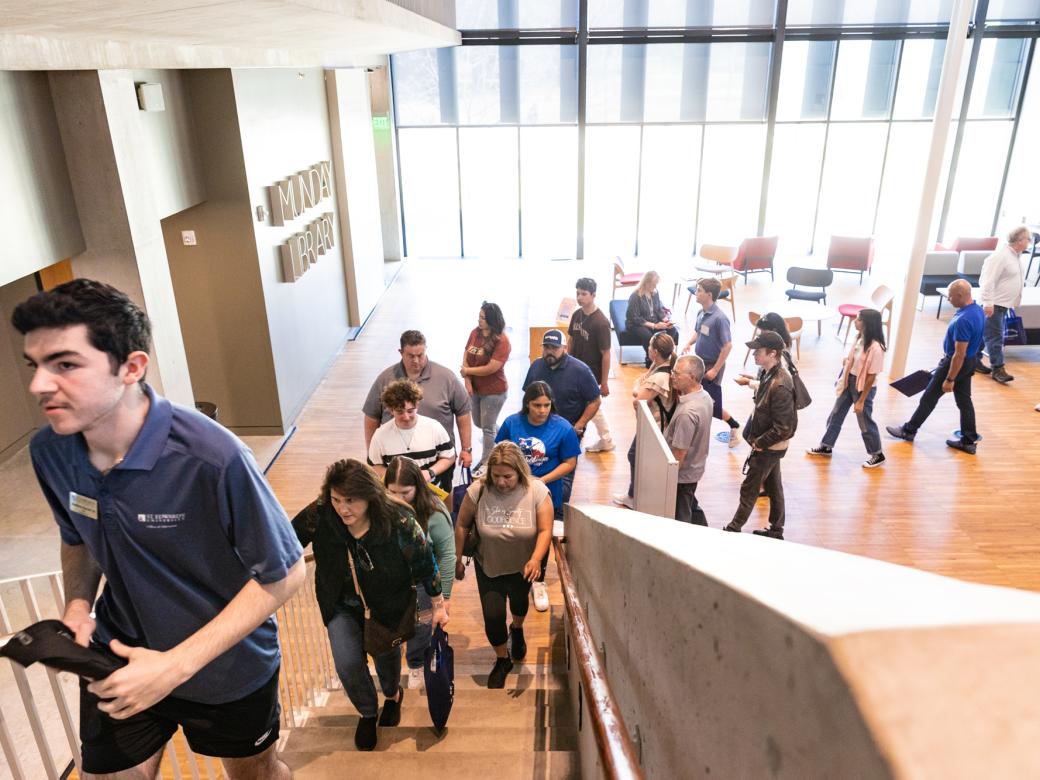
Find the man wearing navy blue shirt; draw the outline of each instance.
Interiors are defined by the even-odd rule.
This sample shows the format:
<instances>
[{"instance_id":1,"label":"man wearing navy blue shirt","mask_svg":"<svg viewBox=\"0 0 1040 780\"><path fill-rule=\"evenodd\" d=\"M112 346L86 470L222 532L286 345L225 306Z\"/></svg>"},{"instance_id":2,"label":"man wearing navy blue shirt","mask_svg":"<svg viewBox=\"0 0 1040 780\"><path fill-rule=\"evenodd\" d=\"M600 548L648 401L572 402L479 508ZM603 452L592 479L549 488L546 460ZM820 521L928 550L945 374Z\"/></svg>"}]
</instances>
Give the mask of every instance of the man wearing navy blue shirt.
<instances>
[{"instance_id":1,"label":"man wearing navy blue shirt","mask_svg":"<svg viewBox=\"0 0 1040 780\"><path fill-rule=\"evenodd\" d=\"M557 413L571 424L580 442L588 425L601 405L600 386L592 372L585 363L567 354L565 338L561 330L551 329L543 335L543 356L532 363L523 384L524 390L534 381L544 381L552 388ZM568 502L573 487L574 471L562 478L564 503Z\"/></svg>"},{"instance_id":2,"label":"man wearing navy blue shirt","mask_svg":"<svg viewBox=\"0 0 1040 780\"><path fill-rule=\"evenodd\" d=\"M973 301L971 287L966 280L958 280L949 286L949 301L958 310L949 323L943 342L944 355L923 393L917 408L909 421L899 426L885 426L888 433L894 437L912 442L918 430L934 409L938 401L944 394L952 392L960 414L960 437L946 440L948 446L969 454L975 454L978 437L973 403L971 397L971 382L982 345L986 315L981 307Z\"/></svg>"},{"instance_id":3,"label":"man wearing navy blue shirt","mask_svg":"<svg viewBox=\"0 0 1040 780\"><path fill-rule=\"evenodd\" d=\"M120 291L99 282L78 279L28 299L15 309L11 322L24 337L24 354L34 373L29 387L50 423L35 435L29 447L33 466L60 530L66 608L62 618L80 644L104 646L127 664L101 681L81 682L80 721L84 772L115 777L155 777L164 745L180 724L194 751L221 758L228 778L289 778L292 773L277 757L279 649L273 613L297 590L305 576L302 551L285 515L246 447L224 428L195 411L171 404L144 383L151 335L148 317ZM94 605L102 574L107 584Z\"/></svg>"},{"instance_id":4,"label":"man wearing navy blue shirt","mask_svg":"<svg viewBox=\"0 0 1040 780\"><path fill-rule=\"evenodd\" d=\"M532 362L523 384L524 389L534 381L544 381L552 387L557 413L571 423L580 440L589 421L594 417L600 406L600 388L593 373L585 363L567 354L565 338L561 330L552 329L543 334L542 357Z\"/></svg>"}]
</instances>

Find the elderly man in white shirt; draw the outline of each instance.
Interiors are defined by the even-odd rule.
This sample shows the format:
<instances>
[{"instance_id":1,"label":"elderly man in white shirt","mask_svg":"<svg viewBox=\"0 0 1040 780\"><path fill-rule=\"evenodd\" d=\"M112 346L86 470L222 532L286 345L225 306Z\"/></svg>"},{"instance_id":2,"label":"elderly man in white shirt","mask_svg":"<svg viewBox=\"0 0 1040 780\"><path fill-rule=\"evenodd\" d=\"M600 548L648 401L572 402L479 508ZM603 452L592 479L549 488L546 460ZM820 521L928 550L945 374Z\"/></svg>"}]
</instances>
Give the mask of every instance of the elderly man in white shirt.
<instances>
[{"instance_id":1,"label":"elderly man in white shirt","mask_svg":"<svg viewBox=\"0 0 1040 780\"><path fill-rule=\"evenodd\" d=\"M984 332L984 340L990 359L989 368L978 361L976 370L982 373L990 373L992 379L1004 385L1015 379L1004 368L1003 341L1003 322L1008 309L1020 305L1024 280L1020 257L1032 238L1027 226L1021 225L1010 231L1006 244L1000 247L984 261L980 277L981 301L986 317Z\"/></svg>"}]
</instances>

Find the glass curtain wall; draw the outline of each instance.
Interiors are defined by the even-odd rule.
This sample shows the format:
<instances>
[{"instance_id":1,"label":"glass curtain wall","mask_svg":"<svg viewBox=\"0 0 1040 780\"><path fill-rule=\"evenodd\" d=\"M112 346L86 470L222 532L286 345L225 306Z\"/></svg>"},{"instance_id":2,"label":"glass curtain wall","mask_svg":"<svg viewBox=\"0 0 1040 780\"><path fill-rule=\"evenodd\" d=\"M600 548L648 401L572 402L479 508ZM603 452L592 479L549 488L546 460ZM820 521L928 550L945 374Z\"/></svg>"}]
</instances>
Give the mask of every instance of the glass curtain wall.
<instances>
[{"instance_id":1,"label":"glass curtain wall","mask_svg":"<svg viewBox=\"0 0 1040 780\"><path fill-rule=\"evenodd\" d=\"M578 0L456 0L458 23L466 44L455 49L405 53L392 58L406 249L409 255L511 257L690 256L703 243L738 243L749 235L777 235L787 256L825 252L831 235L875 236L879 254L904 254L912 239L953 0L786 0L759 0L588 0L583 105L579 106ZM968 43L932 228L937 239L990 234L994 227L1039 220L1029 162L1031 139L1040 131L1040 75L1032 55L1040 29L1040 0L981 0Z\"/></svg>"}]
</instances>

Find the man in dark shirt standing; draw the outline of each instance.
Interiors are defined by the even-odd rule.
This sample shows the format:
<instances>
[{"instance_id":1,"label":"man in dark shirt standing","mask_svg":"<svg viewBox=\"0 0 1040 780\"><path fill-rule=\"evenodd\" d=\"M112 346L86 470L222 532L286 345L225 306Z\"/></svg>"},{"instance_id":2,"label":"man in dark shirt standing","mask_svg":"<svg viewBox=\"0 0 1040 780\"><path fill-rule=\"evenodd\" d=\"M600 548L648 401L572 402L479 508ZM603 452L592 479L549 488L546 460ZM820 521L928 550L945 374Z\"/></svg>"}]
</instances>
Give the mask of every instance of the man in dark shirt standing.
<instances>
[{"instance_id":1,"label":"man in dark shirt standing","mask_svg":"<svg viewBox=\"0 0 1040 780\"><path fill-rule=\"evenodd\" d=\"M585 277L576 281L576 299L580 308L573 313L568 330L567 349L568 353L588 366L599 385L601 399L609 395L608 379L610 370L611 338L610 324L595 302L597 287L595 280ZM586 452L605 452L615 449L608 422L601 406L591 421L599 433L599 440L586 447Z\"/></svg>"},{"instance_id":2,"label":"man in dark shirt standing","mask_svg":"<svg viewBox=\"0 0 1040 780\"><path fill-rule=\"evenodd\" d=\"M543 356L532 363L523 384L524 390L534 381L544 381L552 388L557 413L572 425L580 442L589 421L593 419L601 404L600 388L588 366L567 353L562 331L553 328L543 335ZM572 490L574 471L562 478L564 503L568 502Z\"/></svg>"},{"instance_id":3,"label":"man in dark shirt standing","mask_svg":"<svg viewBox=\"0 0 1040 780\"><path fill-rule=\"evenodd\" d=\"M966 280L958 280L949 286L949 301L958 309L947 328L943 344L944 354L909 421L899 426L886 426L888 434L912 443L918 430L928 417L944 394L952 392L960 414L960 437L946 440L948 446L969 454L975 454L978 437L973 403L971 397L971 383L977 361L984 342L985 313L979 305L973 301L971 287Z\"/></svg>"}]
</instances>

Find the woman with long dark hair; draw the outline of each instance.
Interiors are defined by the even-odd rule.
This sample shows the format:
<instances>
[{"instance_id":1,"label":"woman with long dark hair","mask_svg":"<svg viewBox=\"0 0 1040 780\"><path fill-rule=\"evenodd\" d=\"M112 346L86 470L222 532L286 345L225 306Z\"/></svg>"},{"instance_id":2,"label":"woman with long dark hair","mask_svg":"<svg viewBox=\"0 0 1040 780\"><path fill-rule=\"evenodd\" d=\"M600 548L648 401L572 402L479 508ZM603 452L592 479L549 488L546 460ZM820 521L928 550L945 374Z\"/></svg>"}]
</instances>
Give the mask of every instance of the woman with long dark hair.
<instances>
[{"instance_id":1,"label":"woman with long dark hair","mask_svg":"<svg viewBox=\"0 0 1040 780\"><path fill-rule=\"evenodd\" d=\"M504 332L505 322L501 309L497 304L485 301L480 308L477 327L471 331L465 349L460 371L470 397L473 422L483 431L483 447L480 461L475 468L479 475L484 461L494 445L498 428L497 421L508 392L508 386L504 369L511 351L510 341Z\"/></svg>"},{"instance_id":2,"label":"woman with long dark hair","mask_svg":"<svg viewBox=\"0 0 1040 780\"><path fill-rule=\"evenodd\" d=\"M646 400L655 419L662 431L666 428L674 407L670 387L671 372L677 359L675 342L668 333L658 332L650 340L648 347L648 354L651 360L651 366L643 375L638 378L632 392L634 409L638 409L638 401ZM613 494L613 502L634 510L634 488L636 445L635 436L628 452L628 459L630 467L630 482L626 493Z\"/></svg>"},{"instance_id":3,"label":"woman with long dark hair","mask_svg":"<svg viewBox=\"0 0 1040 780\"><path fill-rule=\"evenodd\" d=\"M398 456L391 461L384 475L384 482L390 494L408 503L414 512L417 520L434 552L440 574L445 611L448 611L455 569L456 555L453 529L447 508L435 494L416 463L409 458ZM429 645L432 631L428 621L420 620L415 636L407 641L406 660L409 671L409 688L420 689L424 684L423 670L424 652ZM418 608L420 617L431 610L431 600L424 590L418 590Z\"/></svg>"},{"instance_id":4,"label":"woman with long dark hair","mask_svg":"<svg viewBox=\"0 0 1040 780\"><path fill-rule=\"evenodd\" d=\"M475 523L479 540L475 556L475 567L486 636L495 651L496 659L487 682L488 688L503 688L514 661L523 659L528 651L522 627L529 607L529 594L532 584L543 568L543 560L548 554L553 522L552 504L546 486L532 476L525 455L514 442L504 441L496 445L487 459L487 474L468 488L459 511L455 532L455 545L461 549L471 526ZM464 572L461 560L456 565L458 577ZM507 630L506 617L507 604L512 617Z\"/></svg>"},{"instance_id":5,"label":"woman with long dark hair","mask_svg":"<svg viewBox=\"0 0 1040 780\"><path fill-rule=\"evenodd\" d=\"M374 470L357 460L339 460L327 469L320 497L298 513L291 523L302 545L313 544L316 598L330 639L335 667L348 697L361 716L355 732L355 744L359 750L373 750L377 740L377 726L398 726L402 699L400 645L374 655L376 671L385 700L377 725L378 696L367 666L365 643L366 610L382 627L399 627L410 610L415 610L416 585L420 583L432 600L432 625L445 625L448 619L441 593L441 583L432 550L409 504L389 494Z\"/></svg>"},{"instance_id":6,"label":"woman with long dark hair","mask_svg":"<svg viewBox=\"0 0 1040 780\"><path fill-rule=\"evenodd\" d=\"M886 347L881 313L873 309L862 309L854 322L859 335L843 362L843 370L836 385L837 399L828 418L826 431L819 445L806 451L809 455L826 457L831 456L845 418L851 408L855 412L868 457L862 464L864 468L876 468L885 462L878 427L872 416L873 403L877 390L875 383L877 375L883 370Z\"/></svg>"},{"instance_id":7,"label":"woman with long dark hair","mask_svg":"<svg viewBox=\"0 0 1040 780\"><path fill-rule=\"evenodd\" d=\"M557 519L562 519L563 493L562 478L574 470L580 453L580 445L572 425L556 413L553 392L550 386L545 381L534 381L525 389L521 411L506 418L499 429L496 439L497 443L506 440L516 443L525 457L533 476L546 485L549 489Z\"/></svg>"}]
</instances>

